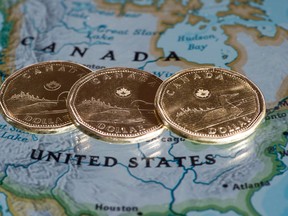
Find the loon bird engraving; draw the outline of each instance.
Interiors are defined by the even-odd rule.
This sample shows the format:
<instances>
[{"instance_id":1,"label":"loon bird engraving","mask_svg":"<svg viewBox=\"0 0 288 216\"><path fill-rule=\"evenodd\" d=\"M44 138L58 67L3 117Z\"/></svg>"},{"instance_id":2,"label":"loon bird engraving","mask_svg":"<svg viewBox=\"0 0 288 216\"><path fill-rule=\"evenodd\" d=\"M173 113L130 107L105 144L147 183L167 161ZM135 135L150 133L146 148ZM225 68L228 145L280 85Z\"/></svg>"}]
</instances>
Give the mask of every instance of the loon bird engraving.
<instances>
[{"instance_id":1,"label":"loon bird engraving","mask_svg":"<svg viewBox=\"0 0 288 216\"><path fill-rule=\"evenodd\" d=\"M235 105L228 101L232 98L233 98L239 94L240 93L235 93L233 94L226 94L219 96L220 107L213 110L207 112L196 124L201 121L202 122L207 122L212 121L214 122L218 120L227 119L231 119L239 115L244 111Z\"/></svg>"}]
</instances>

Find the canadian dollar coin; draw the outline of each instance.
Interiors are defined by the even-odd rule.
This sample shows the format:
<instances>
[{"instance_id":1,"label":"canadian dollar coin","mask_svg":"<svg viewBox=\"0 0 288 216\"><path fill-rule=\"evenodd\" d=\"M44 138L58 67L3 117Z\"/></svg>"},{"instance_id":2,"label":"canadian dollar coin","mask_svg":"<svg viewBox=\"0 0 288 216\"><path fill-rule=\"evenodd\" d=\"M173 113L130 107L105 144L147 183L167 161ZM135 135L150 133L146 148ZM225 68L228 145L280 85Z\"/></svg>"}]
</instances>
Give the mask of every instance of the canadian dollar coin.
<instances>
[{"instance_id":1,"label":"canadian dollar coin","mask_svg":"<svg viewBox=\"0 0 288 216\"><path fill-rule=\"evenodd\" d=\"M258 87L247 78L237 72L219 68L201 68L197 69L188 69L181 71L164 81L157 93L155 101L155 105L159 115L165 125L176 133L197 142L204 143L224 144L233 142L244 138L251 134L263 119L265 115L265 104L263 96Z\"/></svg>"},{"instance_id":2,"label":"canadian dollar coin","mask_svg":"<svg viewBox=\"0 0 288 216\"><path fill-rule=\"evenodd\" d=\"M150 73L136 69L115 67L117 68L109 68L97 71L84 77L74 84L68 97L67 104L71 115L74 121L79 127L100 139L105 141L117 143L133 143L142 141L158 135L163 131L163 125L156 113L154 105L154 100L156 92L162 81L162 80Z\"/></svg>"},{"instance_id":3,"label":"canadian dollar coin","mask_svg":"<svg viewBox=\"0 0 288 216\"><path fill-rule=\"evenodd\" d=\"M40 133L52 133L65 131L73 125L68 113L66 106L66 99L69 91L73 84L81 77L93 71L79 64L63 61L51 61L34 64L26 67L14 73L7 78L1 87L0 96L0 102L3 113L7 120L8 121L18 127L31 132Z\"/></svg>"}]
</instances>

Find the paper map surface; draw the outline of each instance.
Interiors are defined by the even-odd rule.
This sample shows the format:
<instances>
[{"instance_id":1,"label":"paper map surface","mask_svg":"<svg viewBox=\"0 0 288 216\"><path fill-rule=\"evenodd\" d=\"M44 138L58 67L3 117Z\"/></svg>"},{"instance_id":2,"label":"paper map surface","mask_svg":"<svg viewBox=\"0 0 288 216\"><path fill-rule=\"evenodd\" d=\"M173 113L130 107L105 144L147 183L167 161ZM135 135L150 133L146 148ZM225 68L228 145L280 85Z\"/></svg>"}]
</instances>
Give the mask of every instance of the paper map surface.
<instances>
[{"instance_id":1,"label":"paper map surface","mask_svg":"<svg viewBox=\"0 0 288 216\"><path fill-rule=\"evenodd\" d=\"M215 66L238 71L245 75L258 85L264 94L268 110L265 120L253 135L238 143L224 146L199 145L179 137L167 130L160 136L146 142L129 145L114 145L99 141L76 129L59 135L35 135L20 130L7 123L1 115L0 120L0 215L174 215L218 216L255 215L287 215L288 189L287 109L288 105L288 3L284 0L230 0L162 0L158 1L120 0L61 0L55 1L37 0L2 0L0 4L0 68L2 81L16 70L33 63L51 60L67 60L83 64L94 70L117 66L138 68L152 73L164 80L181 69L192 67Z\"/></svg>"}]
</instances>

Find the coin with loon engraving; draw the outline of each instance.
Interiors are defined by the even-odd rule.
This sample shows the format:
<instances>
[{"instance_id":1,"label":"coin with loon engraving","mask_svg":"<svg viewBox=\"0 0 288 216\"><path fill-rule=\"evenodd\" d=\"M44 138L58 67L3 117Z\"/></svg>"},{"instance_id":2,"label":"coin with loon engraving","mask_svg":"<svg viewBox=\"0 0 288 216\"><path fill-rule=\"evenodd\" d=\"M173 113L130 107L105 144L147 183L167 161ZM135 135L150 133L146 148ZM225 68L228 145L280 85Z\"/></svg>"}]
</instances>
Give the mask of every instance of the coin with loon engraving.
<instances>
[{"instance_id":1,"label":"coin with loon engraving","mask_svg":"<svg viewBox=\"0 0 288 216\"><path fill-rule=\"evenodd\" d=\"M158 135L163 131L163 125L158 117L154 105L155 93L162 82L162 80L150 73L136 69L115 67L99 70L82 78L74 84L68 96L67 105L69 111L72 118L76 124L85 131L104 141L119 143L133 143L140 142Z\"/></svg>"},{"instance_id":2,"label":"coin with loon engraving","mask_svg":"<svg viewBox=\"0 0 288 216\"><path fill-rule=\"evenodd\" d=\"M6 119L17 127L31 132L40 133L53 133L66 131L68 129L73 126L66 107L66 99L69 91L72 86L78 79L92 71L84 66L75 63L62 61L50 61L34 64L26 67L14 73L7 78L1 87L0 94L0 102L2 110Z\"/></svg>"},{"instance_id":3,"label":"coin with loon engraving","mask_svg":"<svg viewBox=\"0 0 288 216\"><path fill-rule=\"evenodd\" d=\"M219 68L200 68L198 69L188 69L181 71L164 81L157 92L155 100L155 105L159 115L166 126L176 133L196 142L203 143L226 144L243 139L252 133L260 123L265 115L265 104L263 96L258 87L247 78L237 72Z\"/></svg>"}]
</instances>

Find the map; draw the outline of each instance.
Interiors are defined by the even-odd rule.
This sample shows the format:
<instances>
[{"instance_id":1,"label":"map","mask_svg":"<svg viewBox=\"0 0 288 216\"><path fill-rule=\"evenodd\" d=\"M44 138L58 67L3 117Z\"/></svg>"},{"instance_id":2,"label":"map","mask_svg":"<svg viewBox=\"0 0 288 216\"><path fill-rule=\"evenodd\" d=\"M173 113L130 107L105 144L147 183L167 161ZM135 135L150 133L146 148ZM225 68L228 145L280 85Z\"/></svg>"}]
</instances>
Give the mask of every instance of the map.
<instances>
[{"instance_id":1,"label":"map","mask_svg":"<svg viewBox=\"0 0 288 216\"><path fill-rule=\"evenodd\" d=\"M102 142L76 129L60 134L52 135L31 134L13 127L0 115L0 214L4 216L19 215L39 216L56 215L97 215L101 216L112 215L164 215L214 216L259 215L276 216L287 215L288 209L288 78L288 7L287 0L178 0L98 0L0 0L0 73L2 81L8 76L20 68L34 63L52 60L66 60L83 64L94 70L116 66L137 68L150 72L164 80L180 70L188 68L214 66L238 71L246 76L259 86L265 97L267 112L265 119L253 134L240 142L224 145L199 145L176 135L167 130L159 136L145 142L128 145L119 145Z\"/></svg>"}]
</instances>

